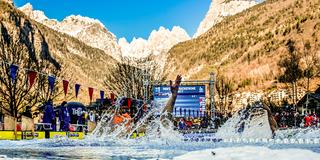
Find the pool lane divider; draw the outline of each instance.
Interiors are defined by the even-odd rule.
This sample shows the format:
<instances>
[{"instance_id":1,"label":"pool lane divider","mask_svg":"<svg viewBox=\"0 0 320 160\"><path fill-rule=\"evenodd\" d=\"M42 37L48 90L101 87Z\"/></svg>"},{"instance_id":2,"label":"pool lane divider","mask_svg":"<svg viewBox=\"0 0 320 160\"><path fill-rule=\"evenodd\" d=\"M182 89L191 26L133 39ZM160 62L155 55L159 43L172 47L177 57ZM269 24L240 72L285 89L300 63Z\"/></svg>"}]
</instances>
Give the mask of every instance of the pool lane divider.
<instances>
[{"instance_id":1,"label":"pool lane divider","mask_svg":"<svg viewBox=\"0 0 320 160\"><path fill-rule=\"evenodd\" d=\"M224 139L208 137L202 137L196 138L198 137L194 137L190 138L184 138L183 140L187 142L215 142L213 143L219 142L237 144L275 144L286 145L292 144L315 145L320 145L320 138L308 138L304 139L300 138L286 138L280 139L256 138L228 138Z\"/></svg>"},{"instance_id":2,"label":"pool lane divider","mask_svg":"<svg viewBox=\"0 0 320 160\"><path fill-rule=\"evenodd\" d=\"M17 131L17 136L15 136L15 132L13 131L0 131L0 140L26 140L37 139L41 139L50 138L48 139L60 138L65 137L71 139L76 139L81 140L79 139L84 139L85 134L82 132L73 132L55 131L35 131L33 135L32 131Z\"/></svg>"}]
</instances>

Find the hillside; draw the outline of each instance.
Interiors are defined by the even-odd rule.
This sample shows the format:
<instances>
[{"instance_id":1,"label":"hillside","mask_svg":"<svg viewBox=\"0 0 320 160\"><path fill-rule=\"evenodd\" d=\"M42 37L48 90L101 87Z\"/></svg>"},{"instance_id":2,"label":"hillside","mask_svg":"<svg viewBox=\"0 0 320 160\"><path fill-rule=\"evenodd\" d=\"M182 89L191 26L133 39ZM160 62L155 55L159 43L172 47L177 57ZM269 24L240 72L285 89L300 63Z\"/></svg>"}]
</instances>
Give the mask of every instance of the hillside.
<instances>
[{"instance_id":1,"label":"hillside","mask_svg":"<svg viewBox=\"0 0 320 160\"><path fill-rule=\"evenodd\" d=\"M28 37L25 37L30 40L30 45L35 46L36 55L39 48L39 40L41 40L47 44L47 51L53 59L59 63L62 67L62 75L65 79L70 80L69 98L74 94L74 84L77 82L83 85L78 101L85 102L89 101L87 87L91 86L95 88L103 88L103 80L107 71L107 68L118 62L111 57L99 49L90 47L77 39L68 35L56 31L27 17L24 13L18 10L4 1L0 1L0 21L10 33L16 33L27 32ZM95 91L97 94L94 98L98 98L98 91Z\"/></svg>"},{"instance_id":2,"label":"hillside","mask_svg":"<svg viewBox=\"0 0 320 160\"><path fill-rule=\"evenodd\" d=\"M278 66L280 59L287 55L288 51L285 45L289 39L294 40L298 50L302 51L304 42L309 41L311 45L311 51L320 55L318 48L320 33L320 1L314 0L269 0L236 15L227 17L221 22L217 24L204 34L194 39L175 45L169 52L165 70L169 75L168 79L172 79L178 73L184 75L185 79L209 79L209 72L219 72L230 78L236 85L236 89L244 90L257 89L266 89L274 86L281 70ZM312 83L314 88L317 83Z\"/></svg>"}]
</instances>

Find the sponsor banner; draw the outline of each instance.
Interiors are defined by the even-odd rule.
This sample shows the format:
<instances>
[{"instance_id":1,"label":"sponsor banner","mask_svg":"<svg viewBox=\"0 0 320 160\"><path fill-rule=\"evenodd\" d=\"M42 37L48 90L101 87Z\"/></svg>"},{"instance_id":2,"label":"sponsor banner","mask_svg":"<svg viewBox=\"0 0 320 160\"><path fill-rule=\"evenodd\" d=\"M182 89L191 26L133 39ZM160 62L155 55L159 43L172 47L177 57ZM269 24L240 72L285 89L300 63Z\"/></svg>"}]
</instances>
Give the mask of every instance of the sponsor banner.
<instances>
[{"instance_id":1,"label":"sponsor banner","mask_svg":"<svg viewBox=\"0 0 320 160\"><path fill-rule=\"evenodd\" d=\"M174 108L174 112L173 114L177 117L186 117L191 116L195 117L198 115L194 114L198 111L204 111L205 109L206 104L205 91L205 85L195 85L187 86L182 85L181 87L180 85ZM157 105L160 106L164 106L170 97L171 95L170 86L155 86L153 90L154 99Z\"/></svg>"}]
</instances>

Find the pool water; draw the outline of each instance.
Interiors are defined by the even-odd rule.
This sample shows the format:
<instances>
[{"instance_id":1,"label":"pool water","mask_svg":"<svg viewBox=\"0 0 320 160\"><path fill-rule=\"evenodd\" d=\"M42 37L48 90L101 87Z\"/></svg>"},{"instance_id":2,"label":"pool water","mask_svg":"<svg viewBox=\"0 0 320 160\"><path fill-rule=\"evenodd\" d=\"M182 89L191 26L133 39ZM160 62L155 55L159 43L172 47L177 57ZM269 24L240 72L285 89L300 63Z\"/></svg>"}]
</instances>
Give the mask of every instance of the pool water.
<instances>
[{"instance_id":1,"label":"pool water","mask_svg":"<svg viewBox=\"0 0 320 160\"><path fill-rule=\"evenodd\" d=\"M226 142L217 142L207 141L203 142L176 140L178 141L167 140L162 138L160 139L104 139L87 137L87 139L83 140L57 139L18 141L0 141L0 158L29 159L113 159L117 160L136 159L173 159L183 155L192 153L192 151L201 151L209 149L222 149L229 150L234 147L241 148L250 146L257 149L258 152L261 148L273 151L282 152L285 156L288 149L295 149L301 151L301 155L307 150L320 157L320 144L311 143L309 144L289 144L285 142L281 143L266 143L258 142L260 143ZM253 151L245 153L247 157L258 155ZM264 154L275 154L268 151ZM237 155L237 150L233 153ZM291 154L287 154L289 158Z\"/></svg>"}]
</instances>

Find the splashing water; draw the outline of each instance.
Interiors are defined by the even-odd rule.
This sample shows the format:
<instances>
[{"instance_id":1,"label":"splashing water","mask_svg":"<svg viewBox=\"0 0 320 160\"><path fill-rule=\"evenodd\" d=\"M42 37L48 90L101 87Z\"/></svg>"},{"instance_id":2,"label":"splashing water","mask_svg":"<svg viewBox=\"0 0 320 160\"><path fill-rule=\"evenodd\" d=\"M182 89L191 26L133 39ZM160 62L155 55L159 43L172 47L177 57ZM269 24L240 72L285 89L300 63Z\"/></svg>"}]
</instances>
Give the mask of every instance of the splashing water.
<instances>
[{"instance_id":1,"label":"splashing water","mask_svg":"<svg viewBox=\"0 0 320 160\"><path fill-rule=\"evenodd\" d=\"M284 160L286 156L287 148L294 148L302 152L299 155L306 153L305 149L310 150L318 157L320 150L320 140L317 144L314 140L307 144L297 143L285 143L287 138L311 138L315 139L320 138L320 129L296 129L280 130L276 132L276 137L271 144L269 140L272 136L268 120L267 112L263 109L258 107L243 110L236 114L231 118L215 133L188 134L191 136L199 137L204 140L194 141L184 140L186 136L173 129L173 123L168 119L170 113L162 112L163 107L153 106L149 106L150 110L145 114L133 126L133 122L130 126L125 126L126 122L122 125L115 127L112 123L116 112L109 110L104 113L101 121L97 126L93 133L82 140L72 140L63 138L55 139L20 141L0 141L0 155L11 158L56 159L153 159L170 159L195 151L200 151L190 156L186 154L186 160L198 155L204 150L211 149L217 154L217 158L224 154L225 151L229 154L225 157L232 156L236 159L240 155L245 159L252 157L251 159L265 159L262 157L254 157L259 154L252 154L262 149L266 150L266 157L274 151L280 154ZM241 138L267 138L266 143L248 143L247 139L241 142ZM128 138L136 131L145 131L145 136L134 139ZM242 148L249 145L252 146L249 152L243 152ZM119 112L121 99L116 102L115 110ZM208 152L207 159L212 159L212 151ZM217 143L212 139L223 138L221 142ZM226 141L227 138L232 138L237 140ZM229 153L230 148L233 152ZM139 115L133 115L134 118ZM234 148L231 147L237 147L240 149Z\"/></svg>"},{"instance_id":2,"label":"splashing water","mask_svg":"<svg viewBox=\"0 0 320 160\"><path fill-rule=\"evenodd\" d=\"M119 125L114 125L113 120L117 113L119 113L123 98L121 98L116 102L115 109L113 112L109 110L104 113L101 120L98 124L95 130L93 131L92 136L97 137L110 138L114 139L123 138L128 139L134 132L139 131L144 131L146 136L142 138L147 140L154 139L158 139L167 140L167 142L171 142L182 141L182 136L179 132L174 130L174 126L171 120L167 118L171 113L166 112L163 111L164 107L155 105L147 107L151 109L141 117L139 119L136 123L131 123L128 127L129 120L125 118L125 121ZM138 112L131 118L133 119L137 118L139 112L142 108L142 107L138 109Z\"/></svg>"},{"instance_id":3,"label":"splashing water","mask_svg":"<svg viewBox=\"0 0 320 160\"><path fill-rule=\"evenodd\" d=\"M244 109L237 113L234 114L232 118L228 119L226 123L217 131L216 136L223 139L228 138L272 138L272 133L268 119L268 115L266 110L262 108L257 106L258 107L255 107Z\"/></svg>"}]
</instances>

